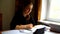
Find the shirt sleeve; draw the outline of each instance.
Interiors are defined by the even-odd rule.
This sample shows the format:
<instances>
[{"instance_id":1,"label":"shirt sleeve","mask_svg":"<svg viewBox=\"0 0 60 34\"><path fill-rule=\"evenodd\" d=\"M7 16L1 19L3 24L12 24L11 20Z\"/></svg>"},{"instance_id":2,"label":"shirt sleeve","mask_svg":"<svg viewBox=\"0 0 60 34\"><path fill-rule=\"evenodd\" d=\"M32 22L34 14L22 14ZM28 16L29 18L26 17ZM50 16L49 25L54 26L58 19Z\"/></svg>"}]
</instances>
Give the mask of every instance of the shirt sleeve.
<instances>
[{"instance_id":1,"label":"shirt sleeve","mask_svg":"<svg viewBox=\"0 0 60 34\"><path fill-rule=\"evenodd\" d=\"M37 24L32 16L31 15L30 20L33 25L33 26L37 25Z\"/></svg>"},{"instance_id":2,"label":"shirt sleeve","mask_svg":"<svg viewBox=\"0 0 60 34\"><path fill-rule=\"evenodd\" d=\"M19 18L14 17L13 18L10 24L10 29L12 29L10 30L15 29L16 25L18 25L18 20L17 19Z\"/></svg>"},{"instance_id":3,"label":"shirt sleeve","mask_svg":"<svg viewBox=\"0 0 60 34\"><path fill-rule=\"evenodd\" d=\"M14 23L16 23L14 18L13 18L10 24L10 29L12 29L10 30L15 29L16 24Z\"/></svg>"}]
</instances>

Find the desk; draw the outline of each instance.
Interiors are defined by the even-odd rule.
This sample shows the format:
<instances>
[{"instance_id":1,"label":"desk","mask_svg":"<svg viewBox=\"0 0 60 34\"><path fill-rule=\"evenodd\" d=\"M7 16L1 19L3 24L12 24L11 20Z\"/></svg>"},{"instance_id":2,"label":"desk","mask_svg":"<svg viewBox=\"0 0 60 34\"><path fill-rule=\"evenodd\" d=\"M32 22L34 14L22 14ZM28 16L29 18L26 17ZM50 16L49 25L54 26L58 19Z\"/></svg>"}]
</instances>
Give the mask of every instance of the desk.
<instances>
[{"instance_id":1,"label":"desk","mask_svg":"<svg viewBox=\"0 0 60 34\"><path fill-rule=\"evenodd\" d=\"M60 34L60 33L53 32L49 31L45 31L45 33L43 34Z\"/></svg>"},{"instance_id":2,"label":"desk","mask_svg":"<svg viewBox=\"0 0 60 34\"><path fill-rule=\"evenodd\" d=\"M57 33L47 30L44 33L44 34L60 34L60 33ZM34 29L39 28L40 29L40 28L43 28L43 25L38 25L32 28L33 31ZM13 33L15 32L15 34L18 34L18 33L21 34L22 32L19 32L19 30L13 30L14 32L12 32ZM26 32L22 34L26 34ZM42 30L38 32L41 32ZM10 34L11 31L10 32L8 32ZM31 34L30 32L29 34ZM0 32L0 33L2 33ZM45 27L45 26L44 26ZM7 32L6 32L7 33ZM5 34L5 33L4 34Z\"/></svg>"},{"instance_id":3,"label":"desk","mask_svg":"<svg viewBox=\"0 0 60 34\"><path fill-rule=\"evenodd\" d=\"M57 33L49 31L45 31L45 33L43 34L60 34L60 33ZM0 31L0 34L3 34L1 32L3 31Z\"/></svg>"}]
</instances>

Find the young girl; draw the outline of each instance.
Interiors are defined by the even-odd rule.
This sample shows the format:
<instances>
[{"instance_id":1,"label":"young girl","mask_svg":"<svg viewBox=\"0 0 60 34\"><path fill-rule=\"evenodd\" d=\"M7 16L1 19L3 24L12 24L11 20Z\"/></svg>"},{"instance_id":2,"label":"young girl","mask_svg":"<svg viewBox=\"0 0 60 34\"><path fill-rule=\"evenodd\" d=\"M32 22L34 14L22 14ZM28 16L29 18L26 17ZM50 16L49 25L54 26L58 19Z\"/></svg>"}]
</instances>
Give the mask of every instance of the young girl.
<instances>
[{"instance_id":1,"label":"young girl","mask_svg":"<svg viewBox=\"0 0 60 34\"><path fill-rule=\"evenodd\" d=\"M32 10L33 6L33 4L31 0L21 0L22 4L23 5L19 7L19 10L18 10L13 18L13 19L10 25L10 29L30 29L36 24L34 20L30 14Z\"/></svg>"}]
</instances>

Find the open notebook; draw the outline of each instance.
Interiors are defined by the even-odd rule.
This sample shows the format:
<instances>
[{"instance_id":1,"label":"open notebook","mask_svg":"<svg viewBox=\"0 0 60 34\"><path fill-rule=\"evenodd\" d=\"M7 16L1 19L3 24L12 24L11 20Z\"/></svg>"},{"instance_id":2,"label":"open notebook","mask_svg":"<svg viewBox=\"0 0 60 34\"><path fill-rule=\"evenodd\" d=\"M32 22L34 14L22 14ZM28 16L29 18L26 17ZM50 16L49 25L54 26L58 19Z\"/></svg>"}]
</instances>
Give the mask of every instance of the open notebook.
<instances>
[{"instance_id":1,"label":"open notebook","mask_svg":"<svg viewBox=\"0 0 60 34\"><path fill-rule=\"evenodd\" d=\"M2 34L33 34L37 29L41 29L47 27L43 25L38 25L34 26L32 29L28 30L24 30L26 29L22 30L15 30L3 31Z\"/></svg>"}]
</instances>

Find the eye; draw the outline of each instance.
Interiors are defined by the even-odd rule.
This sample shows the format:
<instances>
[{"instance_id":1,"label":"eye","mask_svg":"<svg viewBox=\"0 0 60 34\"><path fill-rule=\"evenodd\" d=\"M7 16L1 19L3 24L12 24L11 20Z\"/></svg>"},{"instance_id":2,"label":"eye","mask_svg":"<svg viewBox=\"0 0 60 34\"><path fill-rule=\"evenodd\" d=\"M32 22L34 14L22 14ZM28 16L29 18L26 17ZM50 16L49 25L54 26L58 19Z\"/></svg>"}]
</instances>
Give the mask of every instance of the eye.
<instances>
[{"instance_id":1,"label":"eye","mask_svg":"<svg viewBox=\"0 0 60 34\"><path fill-rule=\"evenodd\" d=\"M30 11L30 8L25 9Z\"/></svg>"}]
</instances>

